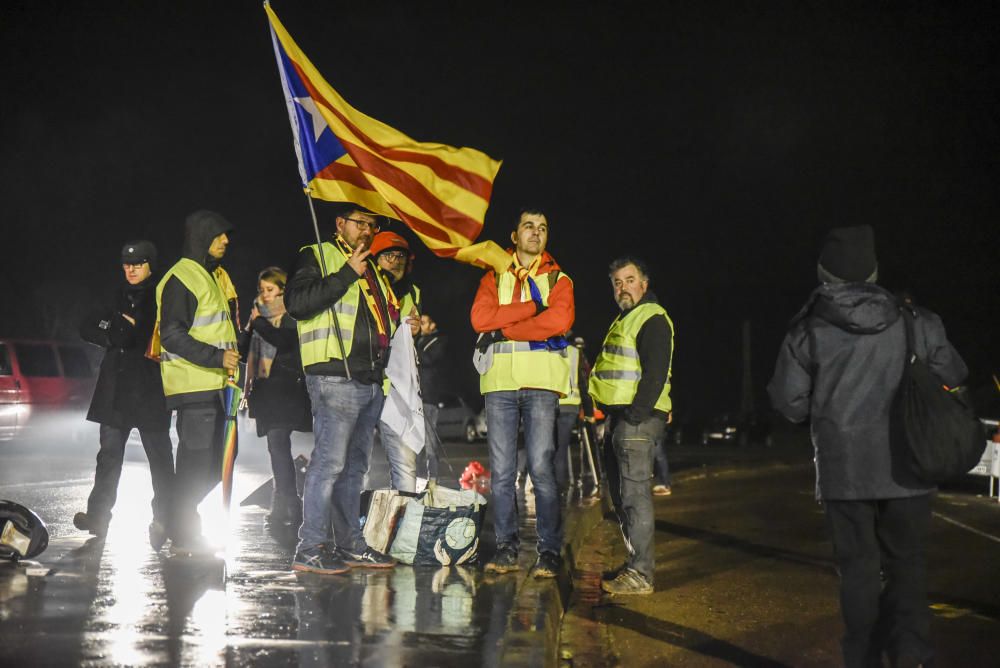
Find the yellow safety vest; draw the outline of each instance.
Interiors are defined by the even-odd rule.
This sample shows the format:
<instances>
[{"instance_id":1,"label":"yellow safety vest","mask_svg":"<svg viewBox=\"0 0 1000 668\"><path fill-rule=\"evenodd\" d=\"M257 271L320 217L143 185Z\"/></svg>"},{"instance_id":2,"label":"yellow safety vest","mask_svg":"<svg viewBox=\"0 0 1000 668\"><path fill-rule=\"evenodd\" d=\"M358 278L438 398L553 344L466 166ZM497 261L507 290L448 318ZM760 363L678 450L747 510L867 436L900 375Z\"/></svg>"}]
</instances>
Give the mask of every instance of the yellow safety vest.
<instances>
[{"instance_id":1,"label":"yellow safety vest","mask_svg":"<svg viewBox=\"0 0 1000 668\"><path fill-rule=\"evenodd\" d=\"M319 363L324 363L332 359L342 359L351 354L355 325L359 307L362 307L362 293L361 284L365 277L359 277L350 286L345 294L332 306L337 315L337 322L344 348L342 356L330 308L326 308L312 318L296 321L303 368ZM322 250L328 275L336 274L347 262L347 257L330 242L322 242ZM383 297L387 288L384 277L376 272L377 279L382 283ZM319 248L315 244L304 247L311 249L319 261ZM389 337L395 330L396 323L390 323Z\"/></svg>"},{"instance_id":2,"label":"yellow safety vest","mask_svg":"<svg viewBox=\"0 0 1000 668\"><path fill-rule=\"evenodd\" d=\"M654 303L644 303L634 308L623 318L620 314L612 324L604 340L601 351L594 365L589 382L589 393L595 401L606 406L630 405L634 399L642 374L636 340L639 332L647 320L659 314L666 318L671 331L671 368L673 351L673 324L664 308ZM672 369L668 368L667 380L653 408L669 413L672 405L669 394Z\"/></svg>"},{"instance_id":3,"label":"yellow safety vest","mask_svg":"<svg viewBox=\"0 0 1000 668\"><path fill-rule=\"evenodd\" d=\"M493 358L491 367L480 378L480 389L482 394L499 391L510 391L522 389L541 389L553 391L564 397L570 393L569 364L562 351L553 351L545 349L532 350L528 341L502 341L492 344ZM516 279L512 272L505 272L499 276L497 287L499 305L512 304ZM570 280L566 274L559 272L555 281L551 281L546 274L533 279L539 289L544 305L548 306L548 299L551 287L564 278ZM521 285L524 292L528 290L526 282Z\"/></svg>"},{"instance_id":4,"label":"yellow safety vest","mask_svg":"<svg viewBox=\"0 0 1000 668\"><path fill-rule=\"evenodd\" d=\"M563 351L566 356L569 367L569 392L563 397L561 397L559 402L561 406L579 406L582 402L580 390L578 382L579 377L580 350L571 344Z\"/></svg>"},{"instance_id":5,"label":"yellow safety vest","mask_svg":"<svg viewBox=\"0 0 1000 668\"><path fill-rule=\"evenodd\" d=\"M418 286L412 285L410 290L401 298L399 310L401 323L409 317L411 310L416 309L419 318L421 307L421 294Z\"/></svg>"},{"instance_id":6,"label":"yellow safety vest","mask_svg":"<svg viewBox=\"0 0 1000 668\"><path fill-rule=\"evenodd\" d=\"M163 287L172 276L176 276L196 298L197 304L193 320L188 333L194 339L217 348L236 350L237 344L235 328L231 320L228 301L223 291L210 273L199 262L183 257L163 277L156 287L156 299L158 314L161 310ZM194 363L162 347L160 368L165 396L223 389L229 373L221 368L205 368Z\"/></svg>"}]
</instances>

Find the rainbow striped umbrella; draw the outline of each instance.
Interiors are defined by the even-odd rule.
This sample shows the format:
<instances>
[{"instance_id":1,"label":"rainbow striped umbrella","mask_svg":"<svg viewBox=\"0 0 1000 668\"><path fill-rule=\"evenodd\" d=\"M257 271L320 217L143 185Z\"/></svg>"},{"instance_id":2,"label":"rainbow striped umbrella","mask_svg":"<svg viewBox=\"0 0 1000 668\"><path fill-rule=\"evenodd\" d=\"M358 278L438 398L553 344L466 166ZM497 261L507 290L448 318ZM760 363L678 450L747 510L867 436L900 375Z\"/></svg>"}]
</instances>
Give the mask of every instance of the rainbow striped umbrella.
<instances>
[{"instance_id":1,"label":"rainbow striped umbrella","mask_svg":"<svg viewBox=\"0 0 1000 668\"><path fill-rule=\"evenodd\" d=\"M228 514L230 507L232 492L235 460L238 452L237 415L242 396L242 391L232 375L226 381L224 392L225 420L222 463L222 491L224 508Z\"/></svg>"}]
</instances>

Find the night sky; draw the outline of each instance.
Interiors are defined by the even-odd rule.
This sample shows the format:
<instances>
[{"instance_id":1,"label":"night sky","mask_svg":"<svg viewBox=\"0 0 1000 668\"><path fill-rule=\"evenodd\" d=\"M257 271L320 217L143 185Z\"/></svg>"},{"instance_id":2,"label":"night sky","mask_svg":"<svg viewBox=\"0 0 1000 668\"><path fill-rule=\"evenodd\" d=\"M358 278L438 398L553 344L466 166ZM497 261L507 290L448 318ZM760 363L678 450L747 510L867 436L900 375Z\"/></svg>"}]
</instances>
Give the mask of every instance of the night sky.
<instances>
[{"instance_id":1,"label":"night sky","mask_svg":"<svg viewBox=\"0 0 1000 668\"><path fill-rule=\"evenodd\" d=\"M1000 268L997 180L1000 151L1000 71L997 67L1000 10L992 3L812 2L688 2L639 5L573 3L532 7L503 3L275 2L274 11L322 74L354 107L420 140L475 147L503 161L482 238L508 244L515 213L523 203L549 211L550 251L576 282L577 332L586 337L591 358L616 311L606 276L607 262L623 252L641 256L652 266L653 288L676 323L675 408L690 415L734 410L740 401L740 322L752 322L754 375L760 403L784 327L815 285L815 263L823 233L832 226L870 224L875 227L883 286L908 290L943 317L951 339L970 365L973 385L984 385L1000 367L997 357ZM105 299L120 277L119 250L126 238L148 237L158 245L163 269L179 255L183 218L198 207L219 210L238 227L225 262L249 311L256 271L269 264L287 265L312 234L264 12L259 2L77 3L7 1L0 13L0 216L4 219L0 335L73 338L79 319ZM426 294L426 308L452 337L457 383L476 400L468 311L482 271L436 258L420 247L414 275ZM319 201L320 220L331 223L339 207Z\"/></svg>"}]
</instances>

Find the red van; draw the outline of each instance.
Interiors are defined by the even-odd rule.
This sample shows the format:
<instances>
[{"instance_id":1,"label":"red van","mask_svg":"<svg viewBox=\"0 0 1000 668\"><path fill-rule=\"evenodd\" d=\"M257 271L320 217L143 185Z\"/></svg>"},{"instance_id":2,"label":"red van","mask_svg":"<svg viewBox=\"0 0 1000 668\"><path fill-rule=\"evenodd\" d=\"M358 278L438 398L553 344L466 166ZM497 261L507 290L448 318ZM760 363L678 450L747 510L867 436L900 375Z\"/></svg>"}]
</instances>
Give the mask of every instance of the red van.
<instances>
[{"instance_id":1,"label":"red van","mask_svg":"<svg viewBox=\"0 0 1000 668\"><path fill-rule=\"evenodd\" d=\"M10 339L0 339L0 441L9 440L23 433L26 429L35 430L59 429L59 423L70 413L74 421L82 419L88 407L96 381L96 364L86 345L63 342Z\"/></svg>"}]
</instances>

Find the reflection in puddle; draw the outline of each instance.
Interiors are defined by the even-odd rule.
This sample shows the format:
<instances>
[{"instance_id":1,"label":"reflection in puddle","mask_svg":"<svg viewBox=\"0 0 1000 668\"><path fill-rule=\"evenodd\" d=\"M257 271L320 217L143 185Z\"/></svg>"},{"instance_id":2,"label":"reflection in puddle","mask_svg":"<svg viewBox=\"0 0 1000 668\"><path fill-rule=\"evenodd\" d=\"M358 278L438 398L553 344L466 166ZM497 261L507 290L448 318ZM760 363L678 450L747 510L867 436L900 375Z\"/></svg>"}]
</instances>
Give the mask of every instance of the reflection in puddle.
<instances>
[{"instance_id":1,"label":"reflection in puddle","mask_svg":"<svg viewBox=\"0 0 1000 668\"><path fill-rule=\"evenodd\" d=\"M399 567L384 571L357 569L343 576L320 576L289 571L294 543L263 531L261 509L235 506L227 519L215 490L200 506L204 533L217 543L226 542L226 559L168 557L168 550L156 555L148 545L147 527L151 519L149 470L144 461L126 462L108 538L104 541L91 541L71 528L62 528L41 562L53 574L33 579L13 570L9 576L0 573L0 622L15 618L20 624L0 623L0 663L17 656L20 665L290 665L490 665L506 628L519 577L484 582L477 567ZM66 517L86 503L89 483L45 492L51 516ZM235 500L242 498L261 483L260 475L237 473ZM15 627L32 629L23 643L15 639Z\"/></svg>"}]
</instances>

